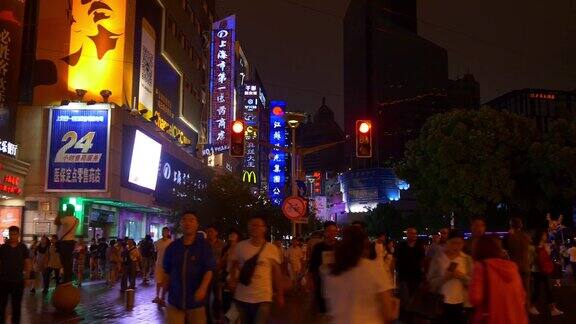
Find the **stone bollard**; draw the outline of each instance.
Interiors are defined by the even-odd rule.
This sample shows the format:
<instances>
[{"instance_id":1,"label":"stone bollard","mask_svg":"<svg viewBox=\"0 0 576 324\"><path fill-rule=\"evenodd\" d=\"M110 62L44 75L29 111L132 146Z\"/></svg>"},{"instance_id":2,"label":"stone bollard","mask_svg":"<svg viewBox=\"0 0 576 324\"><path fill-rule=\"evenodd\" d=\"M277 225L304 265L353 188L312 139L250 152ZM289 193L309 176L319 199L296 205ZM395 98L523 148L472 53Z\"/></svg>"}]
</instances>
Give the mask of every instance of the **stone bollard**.
<instances>
[{"instance_id":1,"label":"stone bollard","mask_svg":"<svg viewBox=\"0 0 576 324\"><path fill-rule=\"evenodd\" d=\"M127 309L131 309L134 307L135 297L135 290L133 289L128 289L125 291L126 307Z\"/></svg>"}]
</instances>

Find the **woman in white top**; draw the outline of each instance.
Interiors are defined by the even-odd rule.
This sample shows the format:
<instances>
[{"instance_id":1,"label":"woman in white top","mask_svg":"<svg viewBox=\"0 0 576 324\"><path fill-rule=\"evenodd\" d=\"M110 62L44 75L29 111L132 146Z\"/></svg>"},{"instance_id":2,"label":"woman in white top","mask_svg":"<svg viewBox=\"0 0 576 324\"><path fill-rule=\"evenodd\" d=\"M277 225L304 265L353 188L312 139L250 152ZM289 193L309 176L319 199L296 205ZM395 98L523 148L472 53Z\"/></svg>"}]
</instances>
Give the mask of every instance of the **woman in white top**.
<instances>
[{"instance_id":1,"label":"woman in white top","mask_svg":"<svg viewBox=\"0 0 576 324\"><path fill-rule=\"evenodd\" d=\"M324 292L328 305L328 310L334 324L378 324L390 322L396 319L399 305L392 295L392 287L389 280L385 280L380 263L362 257L369 246L369 241L363 230L354 226L343 229L342 240L335 248L335 263L326 275Z\"/></svg>"},{"instance_id":2,"label":"woman in white top","mask_svg":"<svg viewBox=\"0 0 576 324\"><path fill-rule=\"evenodd\" d=\"M60 270L62 267L60 256L61 255L57 252L56 245L58 241L58 235L51 235L50 245L47 252L47 264L44 273L44 285L43 294L47 294L50 284L50 282L53 272L56 284L56 285L60 284Z\"/></svg>"},{"instance_id":3,"label":"woman in white top","mask_svg":"<svg viewBox=\"0 0 576 324\"><path fill-rule=\"evenodd\" d=\"M433 290L443 295L444 300L443 319L443 323L452 323L456 324L461 323L466 323L466 317L464 311L464 307L469 307L468 298L468 286L471 276L472 261L471 257L462 252L464 245L464 240L458 230L452 229L449 233L448 238L443 252L435 255L431 262L427 276L428 281Z\"/></svg>"}]
</instances>

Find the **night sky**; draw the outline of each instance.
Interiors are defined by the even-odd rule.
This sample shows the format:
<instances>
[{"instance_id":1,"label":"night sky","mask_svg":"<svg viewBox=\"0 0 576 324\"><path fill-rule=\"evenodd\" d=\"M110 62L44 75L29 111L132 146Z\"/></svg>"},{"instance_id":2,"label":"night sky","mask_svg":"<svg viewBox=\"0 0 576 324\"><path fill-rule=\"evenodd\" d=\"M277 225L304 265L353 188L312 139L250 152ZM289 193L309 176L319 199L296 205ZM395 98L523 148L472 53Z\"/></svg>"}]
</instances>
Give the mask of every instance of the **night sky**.
<instances>
[{"instance_id":1,"label":"night sky","mask_svg":"<svg viewBox=\"0 0 576 324\"><path fill-rule=\"evenodd\" d=\"M576 89L576 0L554 0L550 1L532 0L419 0L419 34L447 49L449 55L450 77L455 78L471 72L480 81L482 103L510 90L529 87L568 90ZM320 106L322 97L326 96L328 106L335 110L337 121L343 125L342 22L349 0L216 0L218 14L222 16L236 13L238 21L238 37L246 53L249 63L257 67L271 99L285 99L290 110L313 112Z\"/></svg>"}]
</instances>

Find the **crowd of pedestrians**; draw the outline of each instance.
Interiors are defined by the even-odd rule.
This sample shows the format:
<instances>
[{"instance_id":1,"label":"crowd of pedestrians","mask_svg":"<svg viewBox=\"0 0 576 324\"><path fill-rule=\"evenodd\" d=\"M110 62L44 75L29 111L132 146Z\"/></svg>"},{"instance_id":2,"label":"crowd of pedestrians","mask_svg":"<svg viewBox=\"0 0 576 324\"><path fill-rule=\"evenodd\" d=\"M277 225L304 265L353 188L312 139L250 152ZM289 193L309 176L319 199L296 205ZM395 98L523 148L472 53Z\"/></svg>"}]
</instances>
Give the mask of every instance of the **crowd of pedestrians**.
<instances>
[{"instance_id":1,"label":"crowd of pedestrians","mask_svg":"<svg viewBox=\"0 0 576 324\"><path fill-rule=\"evenodd\" d=\"M105 280L111 288L119 283L120 291L137 289L137 278L145 285L154 279L157 292L152 302L166 309L167 323L268 323L274 304L283 307L285 293L311 297L311 309L316 323L389 323L399 319L405 324L424 320L434 323L494 323L519 324L528 323L528 314L536 316L545 311L552 316L560 316L564 313L556 306L553 289L560 260L560 271L571 267L576 278L576 246L564 247L551 241L546 230L538 230L530 237L519 218L511 219L509 232L501 236L486 235L486 222L483 218L472 219L469 238L465 239L462 232L453 228L443 228L430 237L419 236L416 228L407 228L401 241L392 240L382 233L370 240L363 222L355 222L341 228L334 222L325 222L322 231L314 232L308 239L293 238L288 242L267 240L268 226L266 220L256 215L249 220L247 229L248 237L243 239L241 230L231 229L222 236L218 227L211 225L202 227L194 211L183 212L177 225L183 235L174 240L168 227L162 228L162 237L155 242L148 235L138 243L132 238L120 238L108 241L104 238L94 238L88 246L81 238L75 242L69 254L70 240L61 240L75 231L77 225L72 212L63 214L57 221L61 224L58 235L34 237L29 249L20 242L20 228L11 227L9 241L0 247L0 316L4 317L8 298L12 300L13 323L19 323L20 305L26 279L32 295L40 288L47 294L52 285L70 284L75 275L75 284L81 288L86 271L93 280Z\"/></svg>"}]
</instances>

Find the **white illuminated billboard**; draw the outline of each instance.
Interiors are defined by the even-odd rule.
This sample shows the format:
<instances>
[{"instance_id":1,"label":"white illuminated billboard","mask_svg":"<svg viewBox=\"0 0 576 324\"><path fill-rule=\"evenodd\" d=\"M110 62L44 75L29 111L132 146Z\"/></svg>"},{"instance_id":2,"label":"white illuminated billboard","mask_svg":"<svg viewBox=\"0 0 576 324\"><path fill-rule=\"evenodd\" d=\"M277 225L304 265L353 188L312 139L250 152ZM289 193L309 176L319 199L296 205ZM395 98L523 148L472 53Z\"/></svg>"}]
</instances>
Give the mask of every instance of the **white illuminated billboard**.
<instances>
[{"instance_id":1,"label":"white illuminated billboard","mask_svg":"<svg viewBox=\"0 0 576 324\"><path fill-rule=\"evenodd\" d=\"M153 190L155 190L156 186L161 153L161 144L146 135L138 130L136 130L132 156L131 161L128 181L133 184Z\"/></svg>"}]
</instances>

